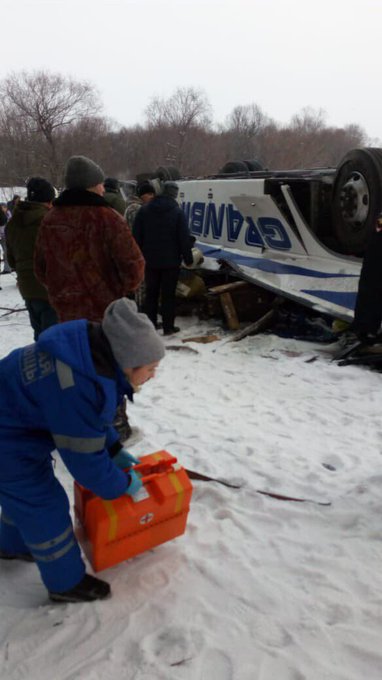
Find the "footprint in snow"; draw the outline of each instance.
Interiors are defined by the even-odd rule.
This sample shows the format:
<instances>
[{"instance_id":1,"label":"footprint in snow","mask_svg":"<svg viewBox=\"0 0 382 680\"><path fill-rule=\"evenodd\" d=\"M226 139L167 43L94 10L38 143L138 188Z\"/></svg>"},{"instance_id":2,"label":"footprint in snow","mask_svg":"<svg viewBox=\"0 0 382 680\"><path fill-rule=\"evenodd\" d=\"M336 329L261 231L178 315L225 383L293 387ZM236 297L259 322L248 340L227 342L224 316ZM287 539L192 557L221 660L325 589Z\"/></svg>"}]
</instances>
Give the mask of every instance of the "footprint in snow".
<instances>
[{"instance_id":1,"label":"footprint in snow","mask_svg":"<svg viewBox=\"0 0 382 680\"><path fill-rule=\"evenodd\" d=\"M234 676L233 673L233 669L231 661L227 655L217 649L213 649L206 652L202 661L202 668L200 678L200 680L232 680Z\"/></svg>"}]
</instances>

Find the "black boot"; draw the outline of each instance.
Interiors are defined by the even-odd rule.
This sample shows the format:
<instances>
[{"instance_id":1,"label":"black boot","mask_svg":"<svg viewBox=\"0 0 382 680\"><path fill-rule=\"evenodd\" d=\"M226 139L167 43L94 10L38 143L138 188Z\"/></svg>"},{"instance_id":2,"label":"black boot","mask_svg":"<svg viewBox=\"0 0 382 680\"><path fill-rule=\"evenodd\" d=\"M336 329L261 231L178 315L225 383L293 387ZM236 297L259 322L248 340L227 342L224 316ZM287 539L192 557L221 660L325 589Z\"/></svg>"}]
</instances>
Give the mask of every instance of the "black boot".
<instances>
[{"instance_id":1,"label":"black boot","mask_svg":"<svg viewBox=\"0 0 382 680\"><path fill-rule=\"evenodd\" d=\"M171 335L179 332L180 330L180 328L176 326L175 326L168 328L164 329L163 334L165 336Z\"/></svg>"},{"instance_id":2,"label":"black boot","mask_svg":"<svg viewBox=\"0 0 382 680\"><path fill-rule=\"evenodd\" d=\"M110 585L106 582L99 579L88 574L85 574L81 581L75 587L63 592L55 592L49 591L49 596L52 601L59 602L68 602L72 603L93 601L99 599L105 599L111 596L111 592Z\"/></svg>"}]
</instances>

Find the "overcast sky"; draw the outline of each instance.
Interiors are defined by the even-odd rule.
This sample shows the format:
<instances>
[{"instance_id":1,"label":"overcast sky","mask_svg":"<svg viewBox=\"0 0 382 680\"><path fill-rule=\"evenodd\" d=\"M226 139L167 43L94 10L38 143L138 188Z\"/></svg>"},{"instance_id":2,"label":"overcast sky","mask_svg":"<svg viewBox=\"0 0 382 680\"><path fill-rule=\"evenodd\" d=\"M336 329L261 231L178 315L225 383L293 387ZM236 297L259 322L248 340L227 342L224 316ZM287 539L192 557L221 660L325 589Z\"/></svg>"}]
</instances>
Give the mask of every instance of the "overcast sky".
<instances>
[{"instance_id":1,"label":"overcast sky","mask_svg":"<svg viewBox=\"0 0 382 680\"><path fill-rule=\"evenodd\" d=\"M0 79L15 71L45 69L90 82L97 88L104 106L104 114L127 126L144 121L144 111L152 96L169 97L178 86L201 88L208 97L215 122L223 122L234 106L255 103L268 115L280 123L286 123L304 107L325 110L327 125L341 126L357 123L382 147L382 116L381 75L382 53L382 0L17 0L1 0L2 26L0 49Z\"/></svg>"}]
</instances>

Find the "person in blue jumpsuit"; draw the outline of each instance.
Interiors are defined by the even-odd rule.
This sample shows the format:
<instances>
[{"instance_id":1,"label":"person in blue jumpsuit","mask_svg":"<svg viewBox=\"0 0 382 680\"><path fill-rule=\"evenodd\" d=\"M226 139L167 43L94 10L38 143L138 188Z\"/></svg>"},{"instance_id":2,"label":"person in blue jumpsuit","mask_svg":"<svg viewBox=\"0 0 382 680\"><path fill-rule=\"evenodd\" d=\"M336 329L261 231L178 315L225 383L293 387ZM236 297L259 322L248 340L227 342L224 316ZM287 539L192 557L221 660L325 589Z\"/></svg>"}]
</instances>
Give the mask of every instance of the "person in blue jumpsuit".
<instances>
[{"instance_id":1,"label":"person in blue jumpsuit","mask_svg":"<svg viewBox=\"0 0 382 680\"><path fill-rule=\"evenodd\" d=\"M75 480L104 499L113 499L126 494L134 495L143 484L132 466L139 461L124 449L112 424L117 405L125 394L131 399L135 387L154 377L157 365L164 355L163 343L146 315L138 313L134 302L124 297L108 305L101 323L92 323L84 319L53 326L43 332L35 343L15 350L0 361L0 503L1 509L0 532L0 558L35 561L51 600L72 602L102 599L110 595L109 584L87 573L74 532L69 511L69 500L53 469L52 452L56 449Z\"/></svg>"}]
</instances>

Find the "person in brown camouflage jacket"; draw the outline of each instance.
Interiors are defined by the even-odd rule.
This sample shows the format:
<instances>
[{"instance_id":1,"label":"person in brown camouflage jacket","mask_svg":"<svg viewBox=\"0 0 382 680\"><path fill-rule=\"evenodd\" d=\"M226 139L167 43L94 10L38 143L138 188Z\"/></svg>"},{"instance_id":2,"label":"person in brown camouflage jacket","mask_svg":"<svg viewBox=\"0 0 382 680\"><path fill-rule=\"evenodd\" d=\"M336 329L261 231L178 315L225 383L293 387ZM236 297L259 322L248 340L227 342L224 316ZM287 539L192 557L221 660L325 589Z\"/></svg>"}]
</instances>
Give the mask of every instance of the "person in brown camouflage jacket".
<instances>
[{"instance_id":1,"label":"person in brown camouflage jacket","mask_svg":"<svg viewBox=\"0 0 382 680\"><path fill-rule=\"evenodd\" d=\"M55 309L61 322L83 318L97 322L101 321L106 308L113 300L127 296L137 289L144 277L144 258L124 218L111 208L104 198L104 173L98 165L84 156L73 156L68 161L65 173L65 189L54 202L54 206L44 218L40 227L35 249L34 266L37 279L46 286L50 302Z\"/></svg>"},{"instance_id":2,"label":"person in brown camouflage jacket","mask_svg":"<svg viewBox=\"0 0 382 680\"><path fill-rule=\"evenodd\" d=\"M137 185L136 193L127 199L127 206L124 215L131 229L133 229L135 218L141 207L150 201L155 197L155 190L152 184L147 180L146 180Z\"/></svg>"},{"instance_id":3,"label":"person in brown camouflage jacket","mask_svg":"<svg viewBox=\"0 0 382 680\"><path fill-rule=\"evenodd\" d=\"M125 219L104 200L104 174L100 167L89 158L82 156L72 156L67 163L65 173L65 190L54 202L54 206L44 218L40 226L34 254L34 268L37 279L46 286L50 303L56 311L60 322L85 318L90 321L101 322L106 307L115 300L133 293L139 286L144 277L145 261ZM118 407L114 424L122 441L128 438L132 432L126 414L126 400Z\"/></svg>"}]
</instances>

